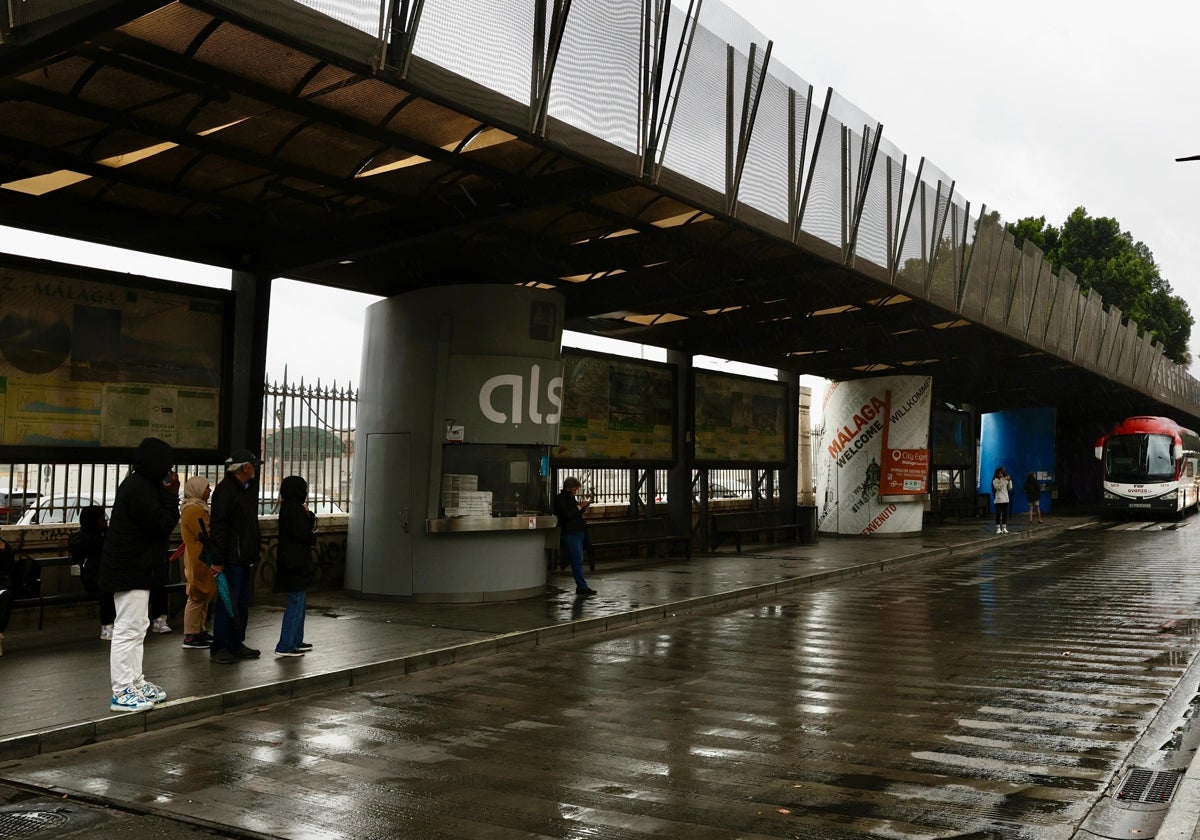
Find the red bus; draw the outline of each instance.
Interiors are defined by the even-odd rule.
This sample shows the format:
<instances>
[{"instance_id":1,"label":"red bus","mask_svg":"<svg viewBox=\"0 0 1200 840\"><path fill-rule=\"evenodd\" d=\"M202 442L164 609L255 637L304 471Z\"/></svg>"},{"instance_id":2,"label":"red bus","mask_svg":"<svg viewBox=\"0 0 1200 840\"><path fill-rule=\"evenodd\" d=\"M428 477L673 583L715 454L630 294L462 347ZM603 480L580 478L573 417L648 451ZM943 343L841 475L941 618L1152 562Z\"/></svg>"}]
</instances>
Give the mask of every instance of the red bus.
<instances>
[{"instance_id":1,"label":"red bus","mask_svg":"<svg viewBox=\"0 0 1200 840\"><path fill-rule=\"evenodd\" d=\"M1197 472L1200 455L1200 435L1168 418L1153 416L1134 416L1122 421L1096 442L1095 455L1102 462L1103 506L1106 512L1172 513L1178 515L1197 506L1200 496L1200 477Z\"/></svg>"}]
</instances>

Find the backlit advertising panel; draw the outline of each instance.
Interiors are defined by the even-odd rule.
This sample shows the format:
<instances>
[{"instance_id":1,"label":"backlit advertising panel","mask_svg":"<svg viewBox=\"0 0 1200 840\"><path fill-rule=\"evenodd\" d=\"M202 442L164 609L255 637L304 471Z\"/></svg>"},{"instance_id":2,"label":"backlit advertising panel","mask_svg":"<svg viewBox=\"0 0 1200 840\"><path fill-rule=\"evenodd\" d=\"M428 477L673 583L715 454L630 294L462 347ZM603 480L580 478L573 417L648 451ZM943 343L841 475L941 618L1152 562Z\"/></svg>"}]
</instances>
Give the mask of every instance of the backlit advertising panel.
<instances>
[{"instance_id":1,"label":"backlit advertising panel","mask_svg":"<svg viewBox=\"0 0 1200 840\"><path fill-rule=\"evenodd\" d=\"M229 376L226 348L231 345L232 292L166 282L6 255L0 258L0 459L14 461L50 457L63 448L72 448L71 459L102 460L133 448L148 435L170 442L179 454L208 455L226 449L221 437L225 407L223 387Z\"/></svg>"},{"instance_id":2,"label":"backlit advertising panel","mask_svg":"<svg viewBox=\"0 0 1200 840\"><path fill-rule=\"evenodd\" d=\"M705 466L782 466L787 458L785 412L796 412L797 407L788 405L788 389L786 383L731 375L703 370L695 370L695 462Z\"/></svg>"},{"instance_id":3,"label":"backlit advertising panel","mask_svg":"<svg viewBox=\"0 0 1200 840\"><path fill-rule=\"evenodd\" d=\"M675 462L674 434L676 370L674 366L642 360L563 350L563 402L558 445L552 452L553 461L572 464L669 465Z\"/></svg>"}]
</instances>

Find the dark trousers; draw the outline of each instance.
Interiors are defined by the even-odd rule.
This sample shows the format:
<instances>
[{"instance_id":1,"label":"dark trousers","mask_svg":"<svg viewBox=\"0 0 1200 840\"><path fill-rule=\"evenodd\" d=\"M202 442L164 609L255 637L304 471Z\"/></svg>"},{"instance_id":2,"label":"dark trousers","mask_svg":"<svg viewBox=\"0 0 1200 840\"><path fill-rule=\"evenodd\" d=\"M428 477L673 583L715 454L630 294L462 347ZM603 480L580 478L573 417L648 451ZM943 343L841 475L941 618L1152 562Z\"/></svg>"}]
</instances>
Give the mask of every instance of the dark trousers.
<instances>
[{"instance_id":1,"label":"dark trousers","mask_svg":"<svg viewBox=\"0 0 1200 840\"><path fill-rule=\"evenodd\" d=\"M230 616L223 598L219 596L215 599L217 606L215 611L213 637L210 655L222 650L227 650L232 653L240 649L245 643L245 629L247 624L252 586L251 566L226 565L220 575L225 578L236 617Z\"/></svg>"},{"instance_id":2,"label":"dark trousers","mask_svg":"<svg viewBox=\"0 0 1200 840\"><path fill-rule=\"evenodd\" d=\"M10 620L15 596L13 591L8 589L0 589L0 633L3 633L6 629Z\"/></svg>"},{"instance_id":3,"label":"dark trousers","mask_svg":"<svg viewBox=\"0 0 1200 840\"><path fill-rule=\"evenodd\" d=\"M164 616L168 614L168 594L165 585L160 585L151 586L149 600L149 616L152 620L160 616Z\"/></svg>"},{"instance_id":4,"label":"dark trousers","mask_svg":"<svg viewBox=\"0 0 1200 840\"><path fill-rule=\"evenodd\" d=\"M562 533L560 539L560 548L570 562L577 589L587 589L588 585L583 574L583 567L584 547L586 539L586 533Z\"/></svg>"}]
</instances>

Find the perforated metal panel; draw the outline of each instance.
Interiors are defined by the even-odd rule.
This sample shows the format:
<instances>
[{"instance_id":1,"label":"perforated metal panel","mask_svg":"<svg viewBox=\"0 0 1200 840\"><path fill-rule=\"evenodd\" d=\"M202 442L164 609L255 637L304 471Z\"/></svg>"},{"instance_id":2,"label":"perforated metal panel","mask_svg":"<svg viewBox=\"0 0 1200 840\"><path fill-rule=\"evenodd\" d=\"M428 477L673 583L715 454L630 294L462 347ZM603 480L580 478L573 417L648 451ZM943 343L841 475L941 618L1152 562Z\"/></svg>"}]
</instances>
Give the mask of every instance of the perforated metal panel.
<instances>
[{"instance_id":1,"label":"perforated metal panel","mask_svg":"<svg viewBox=\"0 0 1200 840\"><path fill-rule=\"evenodd\" d=\"M1153 771L1142 768L1134 768L1129 771L1116 795L1116 799L1127 802L1164 803L1172 799L1183 773L1175 771Z\"/></svg>"}]
</instances>

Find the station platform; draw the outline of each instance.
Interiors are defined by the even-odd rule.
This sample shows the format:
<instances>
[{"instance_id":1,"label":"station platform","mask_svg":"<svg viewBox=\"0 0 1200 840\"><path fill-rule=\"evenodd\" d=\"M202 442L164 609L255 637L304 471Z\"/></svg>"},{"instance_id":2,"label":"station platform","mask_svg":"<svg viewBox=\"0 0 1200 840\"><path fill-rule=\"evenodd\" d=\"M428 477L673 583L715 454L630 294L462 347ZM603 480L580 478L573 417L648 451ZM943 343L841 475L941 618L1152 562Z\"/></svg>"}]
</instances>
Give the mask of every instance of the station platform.
<instances>
[{"instance_id":1,"label":"station platform","mask_svg":"<svg viewBox=\"0 0 1200 840\"><path fill-rule=\"evenodd\" d=\"M597 596L576 596L570 571L551 573L544 596L504 603L437 605L354 599L339 591L310 591L305 636L315 648L303 658L278 658L273 655L283 609L282 599L262 599L252 608L247 643L263 652L260 658L223 666L209 661L208 651L182 649L182 615L173 617L174 632L147 636L144 664L146 677L166 689L169 699L149 712L119 714L109 712L108 643L99 639L96 619L49 608L44 630L16 615L6 635L0 669L4 700L0 717L0 760L15 759L84 745L413 672L700 611L724 608L831 580L878 572L900 564L982 550L1006 542L1043 537L1093 521L1089 516L1054 515L1042 525L1011 524L1009 535L996 535L990 520L968 519L930 527L918 535L890 537L820 537L815 544L748 544L740 555L723 551L680 559L600 562L588 578Z\"/></svg>"}]
</instances>

